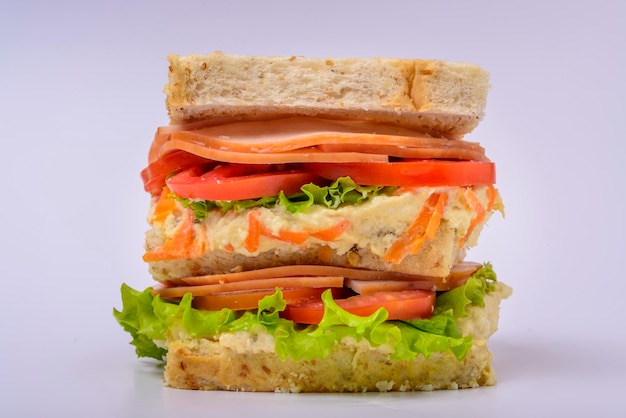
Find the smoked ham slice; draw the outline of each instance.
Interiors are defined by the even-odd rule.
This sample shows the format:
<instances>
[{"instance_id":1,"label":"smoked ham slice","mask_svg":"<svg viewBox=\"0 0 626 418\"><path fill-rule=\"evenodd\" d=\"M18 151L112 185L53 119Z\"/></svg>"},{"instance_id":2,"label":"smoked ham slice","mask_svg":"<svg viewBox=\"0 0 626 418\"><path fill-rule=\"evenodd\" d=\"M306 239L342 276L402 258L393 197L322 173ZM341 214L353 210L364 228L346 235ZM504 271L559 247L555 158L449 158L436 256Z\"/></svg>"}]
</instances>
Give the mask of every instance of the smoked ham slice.
<instances>
[{"instance_id":1,"label":"smoked ham slice","mask_svg":"<svg viewBox=\"0 0 626 418\"><path fill-rule=\"evenodd\" d=\"M420 289L423 290L449 290L464 284L467 279L480 268L481 264L472 262L463 262L454 266L449 274L442 283L438 283L433 287L425 287L425 281L405 280L389 280L391 279L380 280L347 279L344 285L359 294L370 294L382 291L391 291L414 290Z\"/></svg>"},{"instance_id":2,"label":"smoked ham slice","mask_svg":"<svg viewBox=\"0 0 626 418\"><path fill-rule=\"evenodd\" d=\"M344 281L343 277L323 276L308 277L304 276L288 277L265 278L256 280L238 281L227 283L220 283L195 286L182 286L157 288L153 290L153 294L158 294L164 298L176 298L184 296L186 293L190 293L194 296L203 296L208 294L249 290L278 288L289 288L306 287L319 288L342 287Z\"/></svg>"},{"instance_id":3,"label":"smoked ham slice","mask_svg":"<svg viewBox=\"0 0 626 418\"><path fill-rule=\"evenodd\" d=\"M157 160L161 155L174 150L182 150L212 160L236 163L252 164L314 162L340 162L387 161L388 156L404 158L443 158L471 160L487 160L483 149L479 144L465 141L431 137L405 129L388 125L357 121L340 121L299 117L292 117L262 121L244 121L208 126L197 123L159 128L155 136L149 155L149 162Z\"/></svg>"},{"instance_id":4,"label":"smoked ham slice","mask_svg":"<svg viewBox=\"0 0 626 418\"><path fill-rule=\"evenodd\" d=\"M161 155L171 151L182 150L197 156L203 157L209 160L240 164L279 164L309 162L318 162L322 163L327 162L343 163L352 162L388 162L387 155L368 154L356 152L325 152L316 148L303 148L287 152L275 153L260 153L250 152L246 153L240 152L226 151L209 147L198 143L193 137L180 139L172 139L166 142L161 148Z\"/></svg>"},{"instance_id":5,"label":"smoked ham slice","mask_svg":"<svg viewBox=\"0 0 626 418\"><path fill-rule=\"evenodd\" d=\"M442 278L414 275L390 271L381 271L322 265L292 265L273 267L240 272L199 276L195 276L169 281L172 285L187 286L195 286L248 281L271 278L305 276L339 276L351 279L368 281L387 280L420 281L435 285L442 285L449 281L455 280L459 274L470 275L479 268L481 264L470 262L462 262L453 267L449 276Z\"/></svg>"},{"instance_id":6,"label":"smoked ham slice","mask_svg":"<svg viewBox=\"0 0 626 418\"><path fill-rule=\"evenodd\" d=\"M197 296L218 293L260 289L306 287L322 288L335 287L342 287L344 283L358 293L368 294L377 291L386 291L412 289L435 290L442 291L451 289L459 285L481 267L479 263L463 262L454 266L447 277L439 278L412 275L403 273L357 269L341 267L318 265L296 265L275 267L241 272L190 277L167 282L166 286L154 289L153 293L165 298L178 298L187 293Z\"/></svg>"}]
</instances>

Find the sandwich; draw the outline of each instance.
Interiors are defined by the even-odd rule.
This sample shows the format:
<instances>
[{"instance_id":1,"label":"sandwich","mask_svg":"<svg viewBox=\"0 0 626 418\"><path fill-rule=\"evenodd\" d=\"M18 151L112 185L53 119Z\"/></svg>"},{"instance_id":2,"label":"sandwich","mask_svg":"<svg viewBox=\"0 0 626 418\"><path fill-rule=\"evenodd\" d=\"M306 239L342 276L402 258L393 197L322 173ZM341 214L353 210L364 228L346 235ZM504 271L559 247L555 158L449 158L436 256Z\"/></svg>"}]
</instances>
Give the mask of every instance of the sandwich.
<instances>
[{"instance_id":1,"label":"sandwich","mask_svg":"<svg viewBox=\"0 0 626 418\"><path fill-rule=\"evenodd\" d=\"M481 231L493 212L505 212L495 181L495 166L479 143L464 139L484 117L490 75L477 65L445 61L386 58L322 58L241 56L217 52L206 55L169 56L169 83L164 87L170 123L157 129L148 152L147 166L140 174L150 201L144 259L154 283L142 291L122 284L122 309L114 309L114 317L130 335L137 355L164 362L164 385L179 389L294 392L408 391L471 388L496 383L488 340L497 329L500 301L510 295L512 289L498 280L491 262L466 259L467 250L476 245Z\"/></svg>"}]
</instances>

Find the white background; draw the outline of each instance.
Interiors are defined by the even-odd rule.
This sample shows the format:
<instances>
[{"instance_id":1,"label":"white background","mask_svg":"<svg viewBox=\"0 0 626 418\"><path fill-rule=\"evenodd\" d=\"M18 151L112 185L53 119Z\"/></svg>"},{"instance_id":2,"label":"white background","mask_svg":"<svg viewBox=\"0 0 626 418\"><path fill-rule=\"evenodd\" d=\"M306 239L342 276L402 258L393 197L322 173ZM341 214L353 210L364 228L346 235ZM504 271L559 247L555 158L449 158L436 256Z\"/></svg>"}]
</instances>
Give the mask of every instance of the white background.
<instances>
[{"instance_id":1,"label":"white background","mask_svg":"<svg viewBox=\"0 0 626 418\"><path fill-rule=\"evenodd\" d=\"M0 4L0 162L1 276L4 293L0 307L0 406L2 416L319 416L359 415L430 416L626 416L623 391L626 387L625 280L621 264L625 239L623 166L626 14L622 1L453 2L449 1L205 1L86 2L17 0ZM377 56L444 59L473 62L491 71L492 83L486 118L469 139L481 142L497 165L497 184L506 202L506 219L495 216L470 257L477 261L492 261L501 279L515 288L514 296L502 304L501 327L492 342L499 385L470 391L407 394L297 395L191 392L161 388L161 370L152 363L136 359L128 338L112 317L112 307L120 307L119 287L123 281L142 289L151 283L141 258L148 200L139 177L155 127L168 123L163 94L169 53L207 53L215 50L254 55Z\"/></svg>"}]
</instances>

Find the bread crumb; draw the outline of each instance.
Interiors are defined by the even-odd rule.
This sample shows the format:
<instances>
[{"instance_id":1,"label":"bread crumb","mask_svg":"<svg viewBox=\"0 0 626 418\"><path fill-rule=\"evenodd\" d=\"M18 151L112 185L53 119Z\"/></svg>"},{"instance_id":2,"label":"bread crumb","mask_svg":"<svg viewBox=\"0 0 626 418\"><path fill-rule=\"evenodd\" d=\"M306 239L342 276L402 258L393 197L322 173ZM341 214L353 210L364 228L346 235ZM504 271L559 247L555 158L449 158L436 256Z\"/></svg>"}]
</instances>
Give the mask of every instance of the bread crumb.
<instances>
[{"instance_id":1,"label":"bread crumb","mask_svg":"<svg viewBox=\"0 0 626 418\"><path fill-rule=\"evenodd\" d=\"M394 381L380 381L375 383L375 385L380 392L387 392L392 390L395 383Z\"/></svg>"}]
</instances>

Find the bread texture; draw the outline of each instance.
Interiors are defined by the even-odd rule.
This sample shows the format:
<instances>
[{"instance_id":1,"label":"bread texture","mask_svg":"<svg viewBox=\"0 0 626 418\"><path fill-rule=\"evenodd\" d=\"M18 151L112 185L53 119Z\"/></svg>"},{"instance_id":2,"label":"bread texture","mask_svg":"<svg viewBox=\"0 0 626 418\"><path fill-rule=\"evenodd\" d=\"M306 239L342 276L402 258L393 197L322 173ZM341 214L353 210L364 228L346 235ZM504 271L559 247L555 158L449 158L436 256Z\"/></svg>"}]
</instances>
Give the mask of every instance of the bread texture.
<instances>
[{"instance_id":1,"label":"bread texture","mask_svg":"<svg viewBox=\"0 0 626 418\"><path fill-rule=\"evenodd\" d=\"M485 295L485 307L471 307L469 316L458 323L464 335L470 334L474 336L472 347L466 357L460 361L451 353L433 353L429 358L419 355L413 360L391 360L392 350L384 346L374 347L364 340L358 341L349 337L337 343L333 351L325 358L295 361L289 358L282 360L274 353L272 335L265 333L240 332L226 334L210 339L181 339L169 341L164 380L166 386L183 389L276 392L309 392L426 391L442 389L459 389L495 385L496 377L492 365L492 355L487 346L488 338L497 330L500 301L510 295L511 289L502 283L498 283L496 290Z\"/></svg>"},{"instance_id":2,"label":"bread texture","mask_svg":"<svg viewBox=\"0 0 626 418\"><path fill-rule=\"evenodd\" d=\"M443 61L384 58L347 58L261 57L234 55L217 52L206 55L169 56L169 83L165 86L166 101L171 123L176 124L211 118L231 117L245 119L264 118L275 115L321 116L331 118L370 120L402 126L438 136L458 138L473 130L483 117L489 85L489 74L481 68L472 64Z\"/></svg>"},{"instance_id":3,"label":"bread texture","mask_svg":"<svg viewBox=\"0 0 626 418\"><path fill-rule=\"evenodd\" d=\"M178 341L170 344L165 374L165 386L183 389L265 392L361 392L414 391L469 388L495 385L496 379L491 365L492 355L484 342L475 344L464 361L458 361L452 353L434 353L428 360L421 355L414 361L401 360L397 361L390 360L389 353L373 348L365 341L346 340L337 345L332 353L324 359L317 359L296 361L289 359L283 361L273 353L265 352L239 351L207 339L195 341ZM248 335L241 337L250 342L254 337Z\"/></svg>"}]
</instances>

